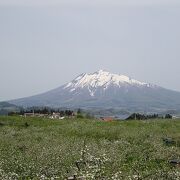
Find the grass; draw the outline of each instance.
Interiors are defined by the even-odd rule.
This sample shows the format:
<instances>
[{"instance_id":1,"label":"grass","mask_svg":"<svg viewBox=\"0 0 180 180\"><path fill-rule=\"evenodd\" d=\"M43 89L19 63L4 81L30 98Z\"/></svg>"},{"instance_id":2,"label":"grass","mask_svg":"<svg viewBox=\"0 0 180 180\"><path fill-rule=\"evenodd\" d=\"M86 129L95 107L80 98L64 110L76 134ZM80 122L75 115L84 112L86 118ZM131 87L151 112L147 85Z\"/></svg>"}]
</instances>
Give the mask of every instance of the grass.
<instances>
[{"instance_id":1,"label":"grass","mask_svg":"<svg viewBox=\"0 0 180 180\"><path fill-rule=\"evenodd\" d=\"M156 179L163 180L165 179L180 180L180 167L170 165L169 160L174 159L180 159L180 120L160 120L107 122L85 119L76 119L54 120L35 118L11 117L0 117L0 179L65 179L76 174L76 178L87 179ZM176 143L170 144L164 143L163 138L171 138Z\"/></svg>"}]
</instances>

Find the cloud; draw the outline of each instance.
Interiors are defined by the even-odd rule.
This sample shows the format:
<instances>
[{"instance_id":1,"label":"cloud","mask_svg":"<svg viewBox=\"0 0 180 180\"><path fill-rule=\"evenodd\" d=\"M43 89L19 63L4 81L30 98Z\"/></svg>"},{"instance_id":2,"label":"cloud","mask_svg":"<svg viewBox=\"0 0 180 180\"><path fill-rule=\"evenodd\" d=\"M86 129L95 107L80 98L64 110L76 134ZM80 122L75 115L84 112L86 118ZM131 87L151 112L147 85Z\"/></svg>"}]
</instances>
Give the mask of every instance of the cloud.
<instances>
[{"instance_id":1,"label":"cloud","mask_svg":"<svg viewBox=\"0 0 180 180\"><path fill-rule=\"evenodd\" d=\"M55 5L64 6L104 6L130 6L153 5L165 5L176 4L180 4L180 1L178 0L1 0L0 3L0 5L19 6L57 6Z\"/></svg>"}]
</instances>

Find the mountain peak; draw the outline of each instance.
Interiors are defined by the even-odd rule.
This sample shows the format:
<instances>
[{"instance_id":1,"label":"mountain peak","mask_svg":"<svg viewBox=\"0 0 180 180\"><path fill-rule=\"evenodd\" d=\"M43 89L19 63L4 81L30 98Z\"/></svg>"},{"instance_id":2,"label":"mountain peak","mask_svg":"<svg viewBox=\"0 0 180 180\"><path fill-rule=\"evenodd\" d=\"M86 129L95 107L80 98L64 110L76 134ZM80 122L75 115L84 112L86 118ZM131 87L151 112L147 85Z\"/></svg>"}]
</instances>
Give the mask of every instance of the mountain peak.
<instances>
[{"instance_id":1,"label":"mountain peak","mask_svg":"<svg viewBox=\"0 0 180 180\"><path fill-rule=\"evenodd\" d=\"M100 74L107 73L111 73L105 70L101 69L95 72L95 73Z\"/></svg>"},{"instance_id":2,"label":"mountain peak","mask_svg":"<svg viewBox=\"0 0 180 180\"><path fill-rule=\"evenodd\" d=\"M69 89L70 92L72 92L80 88L80 89L87 88L92 96L93 96L95 92L98 88L103 88L105 91L109 87L116 86L114 87L120 88L126 86L146 86L146 87L150 86L149 84L142 82L136 80L124 75L114 74L109 72L105 70L99 70L95 72L88 74L86 73L82 74L75 79L71 82L67 84L64 88L65 89Z\"/></svg>"}]
</instances>

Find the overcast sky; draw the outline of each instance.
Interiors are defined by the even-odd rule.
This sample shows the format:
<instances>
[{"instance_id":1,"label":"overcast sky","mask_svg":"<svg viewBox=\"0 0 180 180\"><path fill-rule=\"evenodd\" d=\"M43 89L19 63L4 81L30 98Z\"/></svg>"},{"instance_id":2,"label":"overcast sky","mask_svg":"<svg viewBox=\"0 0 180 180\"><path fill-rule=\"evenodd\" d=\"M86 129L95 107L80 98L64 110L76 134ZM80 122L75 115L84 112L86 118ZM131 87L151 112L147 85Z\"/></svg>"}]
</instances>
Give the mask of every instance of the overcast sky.
<instances>
[{"instance_id":1,"label":"overcast sky","mask_svg":"<svg viewBox=\"0 0 180 180\"><path fill-rule=\"evenodd\" d=\"M180 91L180 1L178 0L113 0L73 0L0 0L0 97L0 101L29 96L43 92L58 87L71 80L78 75L85 72L93 72L102 69L112 72L126 75L141 81L153 83L169 89Z\"/></svg>"}]
</instances>

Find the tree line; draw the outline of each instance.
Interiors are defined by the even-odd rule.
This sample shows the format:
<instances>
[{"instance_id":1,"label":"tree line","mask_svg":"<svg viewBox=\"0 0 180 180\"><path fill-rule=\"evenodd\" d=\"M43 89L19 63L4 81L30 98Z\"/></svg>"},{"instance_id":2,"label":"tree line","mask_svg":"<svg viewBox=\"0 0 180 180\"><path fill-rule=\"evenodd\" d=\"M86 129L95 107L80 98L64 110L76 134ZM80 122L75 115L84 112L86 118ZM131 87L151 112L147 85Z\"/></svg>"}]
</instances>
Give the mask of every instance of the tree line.
<instances>
[{"instance_id":1,"label":"tree line","mask_svg":"<svg viewBox=\"0 0 180 180\"><path fill-rule=\"evenodd\" d=\"M139 120L154 119L172 119L173 118L172 115L168 114L164 115L164 116L157 114L148 115L137 113L133 113L133 114L129 116L126 120Z\"/></svg>"},{"instance_id":2,"label":"tree line","mask_svg":"<svg viewBox=\"0 0 180 180\"><path fill-rule=\"evenodd\" d=\"M58 108L42 107L31 107L27 108L21 108L19 112L9 112L8 115L23 115L27 113L42 114L50 115L51 114L55 113L59 113L61 117L62 116L70 116L74 115L74 111L66 109L67 110L58 109Z\"/></svg>"}]
</instances>

